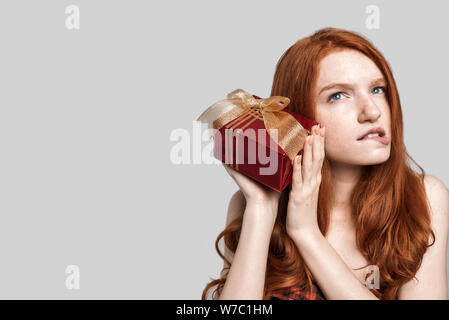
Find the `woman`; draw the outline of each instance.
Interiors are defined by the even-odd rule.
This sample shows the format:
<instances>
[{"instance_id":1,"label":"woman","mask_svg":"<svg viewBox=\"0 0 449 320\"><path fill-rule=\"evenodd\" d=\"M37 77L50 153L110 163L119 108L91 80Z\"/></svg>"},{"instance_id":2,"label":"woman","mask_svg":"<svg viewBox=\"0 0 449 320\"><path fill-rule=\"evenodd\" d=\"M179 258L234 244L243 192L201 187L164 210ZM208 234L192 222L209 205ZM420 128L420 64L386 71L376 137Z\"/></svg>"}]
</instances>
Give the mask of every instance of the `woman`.
<instances>
[{"instance_id":1,"label":"woman","mask_svg":"<svg viewBox=\"0 0 449 320\"><path fill-rule=\"evenodd\" d=\"M425 174L420 165L421 175L411 169L408 159L413 160L408 154L404 145L402 112L396 84L387 61L371 43L356 33L332 28L326 28L298 41L283 54L276 67L271 95L290 97L289 109L319 122L323 128L314 127L304 146L303 158L297 157L293 166L292 184L281 193L269 189L225 165L227 171L241 189L233 195L228 208L227 226L216 239L216 249L225 262L221 277L210 282L203 291L202 298L214 287L213 298L228 299L447 299L446 252L449 224L449 193L443 183L435 177ZM218 243L223 236L225 245L224 255L219 251Z\"/></svg>"}]
</instances>

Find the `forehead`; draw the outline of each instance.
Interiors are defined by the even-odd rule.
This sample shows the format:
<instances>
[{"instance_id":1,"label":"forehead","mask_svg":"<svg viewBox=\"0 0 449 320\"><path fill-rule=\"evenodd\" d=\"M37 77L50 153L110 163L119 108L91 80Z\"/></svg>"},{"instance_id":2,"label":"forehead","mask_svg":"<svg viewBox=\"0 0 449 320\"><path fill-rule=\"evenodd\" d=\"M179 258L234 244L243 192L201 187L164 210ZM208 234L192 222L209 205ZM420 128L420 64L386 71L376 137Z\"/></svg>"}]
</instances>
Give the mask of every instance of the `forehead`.
<instances>
[{"instance_id":1,"label":"forehead","mask_svg":"<svg viewBox=\"0 0 449 320\"><path fill-rule=\"evenodd\" d=\"M374 79L383 77L382 73L372 60L359 51L350 49L345 49L345 50L333 52L326 56L320 61L317 80L317 89L331 83L353 83L355 84L368 83Z\"/></svg>"}]
</instances>

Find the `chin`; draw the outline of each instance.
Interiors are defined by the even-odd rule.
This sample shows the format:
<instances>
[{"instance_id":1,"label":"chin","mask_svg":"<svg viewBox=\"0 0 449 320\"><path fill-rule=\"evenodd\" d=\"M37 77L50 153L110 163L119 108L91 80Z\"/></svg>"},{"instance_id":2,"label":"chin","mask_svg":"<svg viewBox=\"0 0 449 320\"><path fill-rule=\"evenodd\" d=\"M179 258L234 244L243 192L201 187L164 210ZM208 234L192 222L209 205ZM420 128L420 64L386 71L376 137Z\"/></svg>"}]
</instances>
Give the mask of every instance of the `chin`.
<instances>
[{"instance_id":1,"label":"chin","mask_svg":"<svg viewBox=\"0 0 449 320\"><path fill-rule=\"evenodd\" d=\"M390 157L390 154L386 154L388 155L369 156L368 156L363 159L359 159L358 163L355 164L362 165L376 165L381 164L387 162Z\"/></svg>"},{"instance_id":2,"label":"chin","mask_svg":"<svg viewBox=\"0 0 449 320\"><path fill-rule=\"evenodd\" d=\"M384 160L372 161L365 164L363 165L378 165L384 163L388 161L388 158Z\"/></svg>"},{"instance_id":3,"label":"chin","mask_svg":"<svg viewBox=\"0 0 449 320\"><path fill-rule=\"evenodd\" d=\"M384 163L390 158L390 153L386 153L388 154L366 155L362 157L360 154L356 157L348 158L333 158L329 156L328 158L331 162L343 164L359 166L363 166L376 165Z\"/></svg>"}]
</instances>

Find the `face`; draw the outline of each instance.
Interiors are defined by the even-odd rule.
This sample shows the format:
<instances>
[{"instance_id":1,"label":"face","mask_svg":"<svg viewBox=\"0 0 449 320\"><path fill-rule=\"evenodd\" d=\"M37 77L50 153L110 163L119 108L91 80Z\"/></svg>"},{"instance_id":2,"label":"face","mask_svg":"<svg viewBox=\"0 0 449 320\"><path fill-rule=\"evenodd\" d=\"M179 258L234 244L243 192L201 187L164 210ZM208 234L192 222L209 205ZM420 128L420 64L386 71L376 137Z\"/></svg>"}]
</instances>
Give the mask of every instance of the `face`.
<instances>
[{"instance_id":1,"label":"face","mask_svg":"<svg viewBox=\"0 0 449 320\"><path fill-rule=\"evenodd\" d=\"M391 146L390 111L386 93L387 83L378 67L365 55L355 50L349 49L331 53L321 60L314 94L316 106L316 120L326 127L325 153L330 162L355 165L372 165L384 162L389 158ZM381 137L360 139L369 129L374 129L383 128L385 135Z\"/></svg>"}]
</instances>

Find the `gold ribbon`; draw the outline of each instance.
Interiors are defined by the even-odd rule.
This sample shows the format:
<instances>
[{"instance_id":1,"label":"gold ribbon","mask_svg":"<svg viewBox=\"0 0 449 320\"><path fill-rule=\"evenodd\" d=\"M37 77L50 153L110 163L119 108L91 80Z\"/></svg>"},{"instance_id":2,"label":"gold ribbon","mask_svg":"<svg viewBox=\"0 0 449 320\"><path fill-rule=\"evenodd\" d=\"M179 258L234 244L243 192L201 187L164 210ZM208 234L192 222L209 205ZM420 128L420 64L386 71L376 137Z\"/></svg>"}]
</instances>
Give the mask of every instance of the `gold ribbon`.
<instances>
[{"instance_id":1,"label":"gold ribbon","mask_svg":"<svg viewBox=\"0 0 449 320\"><path fill-rule=\"evenodd\" d=\"M290 113L282 111L290 102L290 98L279 96L274 96L267 98L257 99L247 92L241 89L237 89L227 95L227 99L222 100L209 107L198 117L197 121L208 123L210 127L218 130L227 124L233 129L245 121L249 120L245 125L239 128L243 130L250 124L257 119L263 120L266 130L271 135L272 130L277 130L278 136L277 142L287 155L292 162L298 152L303 149L304 143L309 131L302 126Z\"/></svg>"}]
</instances>

